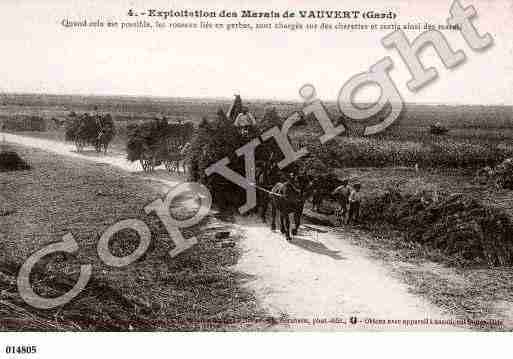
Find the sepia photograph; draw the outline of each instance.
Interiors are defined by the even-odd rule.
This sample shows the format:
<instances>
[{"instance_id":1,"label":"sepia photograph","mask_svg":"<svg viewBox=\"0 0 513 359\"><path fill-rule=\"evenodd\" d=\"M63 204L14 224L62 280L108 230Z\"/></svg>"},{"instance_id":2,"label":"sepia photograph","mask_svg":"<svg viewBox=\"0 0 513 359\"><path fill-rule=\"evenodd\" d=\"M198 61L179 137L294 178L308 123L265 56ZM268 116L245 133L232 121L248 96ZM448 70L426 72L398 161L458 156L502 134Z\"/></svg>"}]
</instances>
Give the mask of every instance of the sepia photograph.
<instances>
[{"instance_id":1,"label":"sepia photograph","mask_svg":"<svg viewBox=\"0 0 513 359\"><path fill-rule=\"evenodd\" d=\"M118 333L169 332L295 333L351 332L423 333L500 333L513 331L513 27L512 0L356 1L239 1L205 2L117 0L2 0L3 51L0 64L0 334L110 332ZM30 357L41 352L40 346L1 339L0 357Z\"/></svg>"}]
</instances>

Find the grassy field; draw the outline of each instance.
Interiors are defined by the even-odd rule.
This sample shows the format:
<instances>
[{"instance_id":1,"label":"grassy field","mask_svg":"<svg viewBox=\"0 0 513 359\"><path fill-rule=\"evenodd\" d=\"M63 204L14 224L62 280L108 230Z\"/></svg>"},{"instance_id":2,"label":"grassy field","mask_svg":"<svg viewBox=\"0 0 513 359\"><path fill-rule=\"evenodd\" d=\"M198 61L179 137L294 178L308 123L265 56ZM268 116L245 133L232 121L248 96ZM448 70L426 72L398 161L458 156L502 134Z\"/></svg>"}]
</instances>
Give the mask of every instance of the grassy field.
<instances>
[{"instance_id":1,"label":"grassy field","mask_svg":"<svg viewBox=\"0 0 513 359\"><path fill-rule=\"evenodd\" d=\"M296 146L307 147L322 173L333 169L341 176L361 179L366 193L371 196L393 186L406 192L434 189L454 193L463 193L484 202L505 209L508 213L513 214L513 198L511 191L495 189L490 183L484 185L477 183L475 176L476 170L485 166L494 166L506 158L513 157L513 106L487 106L407 104L400 118L384 133L369 138L356 135L358 124L350 123L350 131L323 145L317 140L322 133L318 122L309 120L304 125L294 127L290 133L291 140ZM117 135L111 147L114 152L123 153L126 146L126 126L130 123L147 120L159 115L165 115L172 120L185 120L197 123L204 116L213 119L218 108L229 109L231 99L192 99L39 95L4 95L0 104L0 118L9 116L38 115L48 118L54 116L63 118L72 110L78 112L93 111L96 106L100 111L112 113L117 125ZM245 101L257 118L261 118L267 107L274 106L282 116L301 108L301 103L257 100ZM20 132L27 135L60 140L64 140L63 129L56 129L46 132ZM429 134L429 125L439 122L450 130L442 137ZM334 120L340 116L336 103L325 103ZM412 170L418 165L419 171Z\"/></svg>"},{"instance_id":2,"label":"grassy field","mask_svg":"<svg viewBox=\"0 0 513 359\"><path fill-rule=\"evenodd\" d=\"M147 120L159 116L165 116L172 121L191 121L197 124L203 117L214 118L217 110L221 108L227 111L233 99L229 97L216 99L186 98L173 98L102 96L74 96L17 94L5 94L0 97L0 119L16 116L26 116L33 115L48 118L53 117L63 119L72 111L79 113L84 112L91 112L97 107L99 111L111 113L114 118L121 125L128 123ZM285 102L262 100L251 100L250 109L258 117L262 116L265 108L273 105L284 114L298 109L299 102Z\"/></svg>"},{"instance_id":3,"label":"grassy field","mask_svg":"<svg viewBox=\"0 0 513 359\"><path fill-rule=\"evenodd\" d=\"M54 117L64 119L70 111L81 112L92 112L96 107L100 111L110 113L120 123L151 119L156 116L165 116L172 120L191 121L198 124L202 117L214 118L217 110L221 108L227 111L233 99L229 97L216 99L188 98L153 98L143 97L55 95L17 94L3 94L0 98L0 119L12 117L33 115L48 118ZM385 134L390 137L408 139L424 137L429 126L438 122L450 129L449 137L483 139L513 139L513 106L504 106L494 105L490 106L457 104L451 105L422 104L406 103L399 119ZM302 105L300 101L285 101L252 99L244 102L249 106L251 112L258 118L263 116L266 107L275 107L280 115L284 116L300 109ZM341 115L335 102L325 102L326 108L333 118L337 118Z\"/></svg>"},{"instance_id":4,"label":"grassy field","mask_svg":"<svg viewBox=\"0 0 513 359\"><path fill-rule=\"evenodd\" d=\"M377 197L389 188L394 188L405 194L413 194L425 190L433 192L460 193L471 196L488 205L500 208L508 212L513 216L513 191L504 189L497 189L496 187L485 184L479 183L474 176L473 171L462 169L442 169L430 168L421 170L418 172L410 168L396 168L387 167L383 168L348 168L336 170L341 177L358 179L361 183L367 197L372 198Z\"/></svg>"},{"instance_id":5,"label":"grassy field","mask_svg":"<svg viewBox=\"0 0 513 359\"><path fill-rule=\"evenodd\" d=\"M226 112L231 104L232 98L206 99L196 98L159 98L100 96L60 96L56 95L4 94L0 99L0 119L21 118L28 116L39 116L46 119L55 118L65 120L70 111L81 112L92 112L96 109L102 112L111 113L115 121L118 135L114 142L114 147L122 149L126 141L126 128L129 124L148 120L158 116L165 116L172 121L191 121L196 124L204 117L214 120L216 111L221 108ZM457 144L468 143L479 145L509 147L513 139L513 106L446 105L406 103L400 117L385 133L372 137L373 147L377 141L383 142L383 147L391 147L393 143L417 144L426 146L439 143L443 146L453 142ZM256 118L261 118L268 107L275 107L280 115L285 117L290 113L301 109L302 103L293 101L251 100L246 103ZM447 127L450 131L446 136L430 136L429 126L438 122ZM326 107L332 118L336 119L341 115L335 102L325 102ZM52 129L48 132L54 137L62 137L63 129ZM311 132L311 127L307 132Z\"/></svg>"},{"instance_id":6,"label":"grassy field","mask_svg":"<svg viewBox=\"0 0 513 359\"><path fill-rule=\"evenodd\" d=\"M355 138L349 139L339 138L329 145L334 157L346 156L340 166L352 166L409 165L413 162L428 162L436 156L433 166L441 165L446 158L448 166L467 165L474 159L479 166L495 157L513 154L513 106L446 105L406 103L399 119L385 132L371 138ZM206 99L196 98L159 98L100 96L70 96L17 94L4 94L0 99L0 119L21 118L28 116L40 116L46 119L55 118L65 120L70 111L81 112L93 112L96 108L102 112L111 113L115 121L118 134L113 142L113 147L122 151L126 143L126 129L129 124L149 120L157 116L165 116L172 121L191 121L196 124L204 117L214 120L216 111L221 108L226 112L231 104L232 98ZM302 105L299 101L250 100L245 102L257 119L261 118L268 107L275 107L280 115L285 117L292 112L300 110ZM301 142L312 143L316 142L311 135L319 130L313 124L307 128L294 130L292 136ZM433 136L429 134L429 126L438 122L449 128L449 134L442 136ZM325 102L326 107L332 118L336 119L341 115L335 102ZM48 132L40 135L56 139L63 139L63 129L51 128ZM354 157L355 161L348 161L347 153ZM350 127L359 127L354 122Z\"/></svg>"},{"instance_id":7,"label":"grassy field","mask_svg":"<svg viewBox=\"0 0 513 359\"><path fill-rule=\"evenodd\" d=\"M167 253L173 246L157 216L145 215L143 207L163 195L160 185L116 170L108 166L62 157L36 150L9 146L20 154L32 167L30 171L0 172L0 181L2 188L0 206L0 330L241 330L254 327L253 320L261 316L252 295L240 287L245 278L229 270L240 254L234 244L240 238L224 217L210 216L194 227L183 230L185 237L196 235L200 243L173 259ZM93 265L93 275L87 287L77 298L58 310L39 311L25 305L17 293L15 281L18 268L31 254L49 244L60 241L67 232L72 233L80 248L76 255L55 254L42 261L35 270L32 279L37 293L48 296L58 296L75 283L78 264L89 263ZM149 225L152 233L152 240L149 250L136 262L126 267L112 269L100 261L96 249L100 234L111 225L126 218L139 218ZM110 247L114 255L120 256L130 254L139 242L130 231L122 231L111 240ZM216 233L229 230L230 238L222 240L216 239ZM174 212L184 212L183 206L178 202L171 207Z\"/></svg>"}]
</instances>

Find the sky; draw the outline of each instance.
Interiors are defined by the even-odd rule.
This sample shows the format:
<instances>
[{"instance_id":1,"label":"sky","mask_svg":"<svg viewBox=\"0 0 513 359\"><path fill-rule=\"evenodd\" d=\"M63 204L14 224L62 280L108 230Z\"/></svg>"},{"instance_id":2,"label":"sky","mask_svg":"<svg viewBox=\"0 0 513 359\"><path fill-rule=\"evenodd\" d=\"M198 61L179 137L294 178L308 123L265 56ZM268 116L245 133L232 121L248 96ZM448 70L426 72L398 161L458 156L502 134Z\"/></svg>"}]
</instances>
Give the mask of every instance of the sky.
<instances>
[{"instance_id":1,"label":"sky","mask_svg":"<svg viewBox=\"0 0 513 359\"><path fill-rule=\"evenodd\" d=\"M395 20L329 20L333 25L339 22L391 24L424 23L445 24L452 1L443 0L419 2L403 0L340 1L324 0L311 1L277 0L242 1L226 0L216 1L102 0L2 0L0 4L0 26L3 48L0 58L0 92L152 96L173 97L230 97L237 92L246 98L299 99L298 89L306 83L314 84L320 99L335 100L345 82L354 75L366 71L385 56L390 56L395 64L390 74L405 101L428 103L513 104L513 0L460 0L463 6L473 5L479 15L473 21L480 34L491 33L495 44L486 51L476 52L469 48L458 31L443 31L454 50L462 49L468 60L455 69L446 70L432 49L425 50L421 57L427 66L436 66L440 78L414 94L405 85L410 78L407 68L395 50L384 48L379 41L392 31L269 31L143 30L139 29L121 30L66 28L61 25L62 20L114 20L120 22L135 21L126 15L130 8L140 11L151 9L260 10L315 9L394 11L399 15ZM355 97L368 102L380 95L376 87L368 87ZM419 35L420 31L405 31L410 41ZM194 20L173 18L166 22L189 22ZM217 22L227 22L227 19L212 19Z\"/></svg>"}]
</instances>

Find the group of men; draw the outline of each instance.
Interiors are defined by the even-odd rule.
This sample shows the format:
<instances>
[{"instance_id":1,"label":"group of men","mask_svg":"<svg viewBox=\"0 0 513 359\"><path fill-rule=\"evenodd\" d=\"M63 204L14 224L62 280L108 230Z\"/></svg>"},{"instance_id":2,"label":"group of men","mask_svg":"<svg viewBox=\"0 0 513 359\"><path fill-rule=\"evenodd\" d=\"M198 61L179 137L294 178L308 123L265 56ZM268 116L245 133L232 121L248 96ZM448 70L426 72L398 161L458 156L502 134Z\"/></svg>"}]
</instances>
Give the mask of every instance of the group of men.
<instances>
[{"instance_id":1,"label":"group of men","mask_svg":"<svg viewBox=\"0 0 513 359\"><path fill-rule=\"evenodd\" d=\"M332 196L337 200L338 206L336 211L336 215L340 223L344 223L349 224L358 222L359 218L360 206L362 197L361 190L361 183L354 183L351 187L348 180L343 180L341 185L336 188L332 193Z\"/></svg>"}]
</instances>

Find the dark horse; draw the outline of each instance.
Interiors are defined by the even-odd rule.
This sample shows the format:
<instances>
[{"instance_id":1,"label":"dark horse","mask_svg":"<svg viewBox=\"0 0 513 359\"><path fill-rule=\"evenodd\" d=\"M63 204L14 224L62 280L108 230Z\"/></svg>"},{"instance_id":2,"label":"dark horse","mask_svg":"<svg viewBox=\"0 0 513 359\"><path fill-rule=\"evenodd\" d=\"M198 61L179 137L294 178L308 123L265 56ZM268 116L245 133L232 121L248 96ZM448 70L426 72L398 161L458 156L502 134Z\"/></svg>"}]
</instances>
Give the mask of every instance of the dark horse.
<instances>
[{"instance_id":1,"label":"dark horse","mask_svg":"<svg viewBox=\"0 0 513 359\"><path fill-rule=\"evenodd\" d=\"M270 193L273 187L276 183L280 181L280 171L277 165L273 160L273 156L271 155L270 159L262 166L260 172L256 175L257 181L257 211L260 215L264 224L266 221L266 217L267 209L269 205L271 200Z\"/></svg>"},{"instance_id":2,"label":"dark horse","mask_svg":"<svg viewBox=\"0 0 513 359\"><path fill-rule=\"evenodd\" d=\"M272 188L271 200L272 216L271 230L275 230L276 228L275 224L276 212L279 211L280 215L280 228L282 233L286 236L287 240L291 240L291 234L296 235L298 231L304 207L304 203L309 195L310 184L307 178L299 177L296 185L291 180L278 183ZM291 230L290 225L290 216L291 212L294 216L295 228Z\"/></svg>"}]
</instances>

